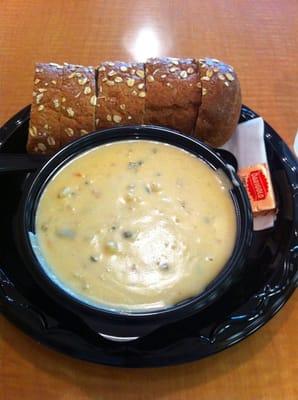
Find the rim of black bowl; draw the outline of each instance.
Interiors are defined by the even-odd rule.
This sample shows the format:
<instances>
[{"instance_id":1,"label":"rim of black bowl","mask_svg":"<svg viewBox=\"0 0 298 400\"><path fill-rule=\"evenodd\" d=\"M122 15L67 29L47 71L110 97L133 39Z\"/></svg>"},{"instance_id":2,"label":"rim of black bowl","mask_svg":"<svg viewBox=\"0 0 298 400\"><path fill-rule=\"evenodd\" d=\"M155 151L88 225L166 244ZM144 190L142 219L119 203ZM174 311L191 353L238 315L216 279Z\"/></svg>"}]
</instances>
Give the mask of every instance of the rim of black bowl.
<instances>
[{"instance_id":1,"label":"rim of black bowl","mask_svg":"<svg viewBox=\"0 0 298 400\"><path fill-rule=\"evenodd\" d=\"M42 286L51 297L56 296L62 300L67 300L73 308L75 304L81 311L100 312L109 316L121 318L137 317L142 318L163 317L179 311L185 312L186 307L190 307L189 313L203 308L219 297L230 285L234 279L241 271L253 237L252 224L252 214L250 204L245 190L238 176L231 171L224 160L211 147L195 138L187 136L172 129L151 125L133 125L111 128L93 132L67 145L57 152L34 176L25 186L20 204L17 234L22 248L25 252L25 263L37 281L42 280ZM58 171L72 160L94 148L105 144L129 140L150 140L169 144L188 151L204 161L215 170L221 168L233 184L230 192L235 208L237 227L236 239L233 251L227 262L218 275L209 284L204 291L193 297L184 300L174 305L163 308L146 310L142 309L131 310L124 308L111 308L107 305L88 301L88 297L84 302L84 297L79 295L72 295L69 291L53 281L40 262L32 246L32 242L29 236L29 232L36 235L35 223L36 212L41 195L51 178L56 175ZM186 311L185 317L189 315Z\"/></svg>"}]
</instances>

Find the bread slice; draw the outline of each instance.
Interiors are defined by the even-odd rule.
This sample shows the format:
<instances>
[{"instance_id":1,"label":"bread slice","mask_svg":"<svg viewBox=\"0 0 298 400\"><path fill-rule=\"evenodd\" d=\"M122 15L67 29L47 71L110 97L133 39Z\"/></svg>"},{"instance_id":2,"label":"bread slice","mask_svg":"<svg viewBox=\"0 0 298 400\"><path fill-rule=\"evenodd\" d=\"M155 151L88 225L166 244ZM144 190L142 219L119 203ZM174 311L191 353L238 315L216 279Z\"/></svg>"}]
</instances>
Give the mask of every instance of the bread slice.
<instances>
[{"instance_id":1,"label":"bread slice","mask_svg":"<svg viewBox=\"0 0 298 400\"><path fill-rule=\"evenodd\" d=\"M60 117L62 76L63 66L53 63L46 64L42 63L37 63L35 67L33 94L33 99L31 108L27 146L28 153L52 154L60 148Z\"/></svg>"},{"instance_id":2,"label":"bread slice","mask_svg":"<svg viewBox=\"0 0 298 400\"><path fill-rule=\"evenodd\" d=\"M145 123L165 126L173 128L188 134L192 133L196 122L198 111L201 101L201 86L198 65L194 59L186 58L188 59L163 57L161 58L151 58L146 61L146 86L147 92L145 106Z\"/></svg>"},{"instance_id":3,"label":"bread slice","mask_svg":"<svg viewBox=\"0 0 298 400\"><path fill-rule=\"evenodd\" d=\"M96 104L95 81L95 69L92 67L86 67L78 65L64 64L63 72L62 87L60 128L61 132L61 146L62 146L90 132L94 131L95 127L95 110Z\"/></svg>"},{"instance_id":4,"label":"bread slice","mask_svg":"<svg viewBox=\"0 0 298 400\"><path fill-rule=\"evenodd\" d=\"M146 94L144 63L131 63L116 61L114 62L103 62L98 67L98 79L97 83L98 93L98 102L96 110L96 128L106 128L119 125L142 124L144 120L145 98Z\"/></svg>"},{"instance_id":5,"label":"bread slice","mask_svg":"<svg viewBox=\"0 0 298 400\"><path fill-rule=\"evenodd\" d=\"M232 135L236 128L239 119L241 108L241 93L239 80L234 69L230 66L218 60L209 58L203 58L198 61L200 71L202 87L202 103L199 109L195 130L195 136L213 146L218 147L224 144Z\"/></svg>"}]
</instances>

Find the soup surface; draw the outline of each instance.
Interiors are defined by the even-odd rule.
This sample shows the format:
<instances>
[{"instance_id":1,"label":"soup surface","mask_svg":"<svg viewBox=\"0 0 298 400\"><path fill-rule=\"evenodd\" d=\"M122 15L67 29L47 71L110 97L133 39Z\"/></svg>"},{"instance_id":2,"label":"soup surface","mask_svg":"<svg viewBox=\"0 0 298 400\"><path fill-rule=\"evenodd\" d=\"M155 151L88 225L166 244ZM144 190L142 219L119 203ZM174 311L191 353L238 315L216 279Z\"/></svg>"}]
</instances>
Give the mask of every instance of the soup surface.
<instances>
[{"instance_id":1,"label":"soup surface","mask_svg":"<svg viewBox=\"0 0 298 400\"><path fill-rule=\"evenodd\" d=\"M119 309L154 309L169 306L202 292L224 266L233 250L236 233L236 220L234 204L230 195L227 179L192 154L170 145L145 140L118 142L98 147L80 156L62 168L49 183L42 195L38 206L36 219L37 239L44 259L61 286L70 290L85 301Z\"/></svg>"}]
</instances>

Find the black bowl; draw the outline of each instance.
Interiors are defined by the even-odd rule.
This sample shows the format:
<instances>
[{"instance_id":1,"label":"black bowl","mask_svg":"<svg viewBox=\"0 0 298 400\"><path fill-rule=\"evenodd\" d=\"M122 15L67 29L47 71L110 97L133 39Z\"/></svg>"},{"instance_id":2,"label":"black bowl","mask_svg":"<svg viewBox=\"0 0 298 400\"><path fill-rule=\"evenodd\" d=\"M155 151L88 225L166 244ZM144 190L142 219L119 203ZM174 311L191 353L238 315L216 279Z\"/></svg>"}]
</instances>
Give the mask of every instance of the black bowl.
<instances>
[{"instance_id":1,"label":"black bowl","mask_svg":"<svg viewBox=\"0 0 298 400\"><path fill-rule=\"evenodd\" d=\"M66 146L57 153L38 171L27 180L24 188L19 210L15 222L15 239L20 253L28 270L41 288L61 307L65 308L79 316L94 330L100 334L129 339L146 335L159 327L185 318L208 306L222 295L226 291L242 272L252 239L252 214L250 204L245 190L231 165L220 157L215 150L195 139L169 129L153 126L126 126L92 133ZM192 298L183 301L173 306L157 310L144 311L114 310L90 304L82 298L76 297L58 285L42 266L34 248L36 244L36 233L35 216L40 197L47 184L60 168L79 155L97 146L117 141L130 140L140 140L138 139L158 141L174 145L196 155L207 163L215 170L220 169L224 172L231 183L230 193L234 203L237 223L237 232L235 246L230 258L221 271L203 292Z\"/></svg>"}]
</instances>

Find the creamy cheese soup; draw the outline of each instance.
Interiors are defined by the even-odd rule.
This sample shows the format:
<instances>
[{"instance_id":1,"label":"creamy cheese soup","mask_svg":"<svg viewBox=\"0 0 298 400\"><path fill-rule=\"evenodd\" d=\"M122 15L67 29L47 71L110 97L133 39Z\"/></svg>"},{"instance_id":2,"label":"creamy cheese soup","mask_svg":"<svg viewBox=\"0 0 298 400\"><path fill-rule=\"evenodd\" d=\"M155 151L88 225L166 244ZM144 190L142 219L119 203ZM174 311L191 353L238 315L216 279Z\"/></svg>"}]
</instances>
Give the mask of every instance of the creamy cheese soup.
<instances>
[{"instance_id":1,"label":"creamy cheese soup","mask_svg":"<svg viewBox=\"0 0 298 400\"><path fill-rule=\"evenodd\" d=\"M155 309L169 306L200 293L211 282L224 266L233 251L236 233L236 218L234 205L229 190L228 180L192 154L173 146L151 141L141 140L119 142L98 147L80 156L62 168L49 183L42 195L38 206L36 220L38 242L49 269L55 276L63 287L67 288L85 301L116 309Z\"/></svg>"}]
</instances>

